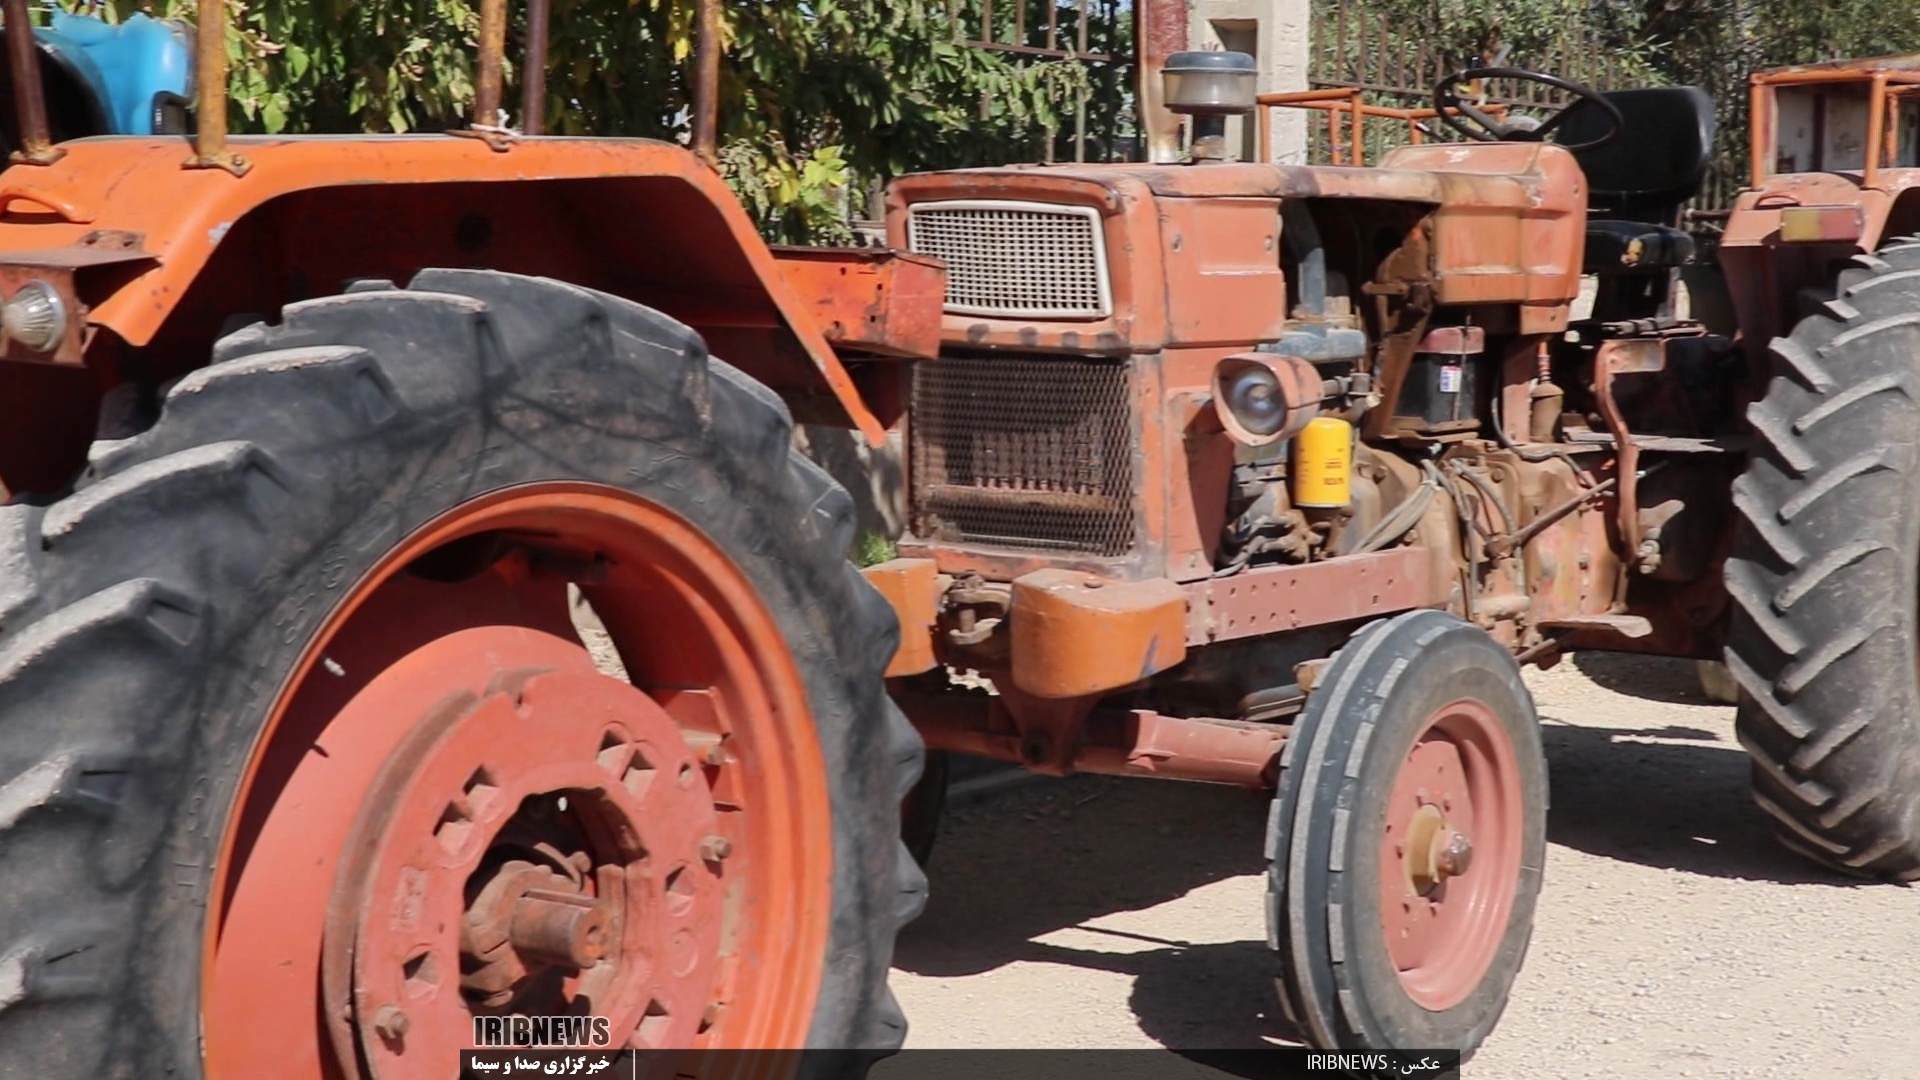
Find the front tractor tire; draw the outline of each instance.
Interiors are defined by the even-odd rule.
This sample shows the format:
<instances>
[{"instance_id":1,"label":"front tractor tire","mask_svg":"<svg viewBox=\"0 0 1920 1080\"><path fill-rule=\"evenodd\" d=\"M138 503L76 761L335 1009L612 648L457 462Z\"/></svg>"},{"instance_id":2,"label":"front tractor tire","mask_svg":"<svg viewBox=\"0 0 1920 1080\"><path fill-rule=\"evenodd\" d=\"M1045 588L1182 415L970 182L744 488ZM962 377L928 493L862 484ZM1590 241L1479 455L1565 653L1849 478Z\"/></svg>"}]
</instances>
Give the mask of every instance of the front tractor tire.
<instances>
[{"instance_id":1,"label":"front tractor tire","mask_svg":"<svg viewBox=\"0 0 1920 1080\"><path fill-rule=\"evenodd\" d=\"M896 932L922 905L925 881L899 840L900 804L922 767L919 740L885 695L881 673L897 637L890 610L847 563L853 505L824 473L791 452L789 414L768 390L707 354L692 330L632 303L551 281L476 271L423 271L409 286L304 302L219 342L212 363L172 386L151 429L95 448L74 493L47 506L0 506L0 1077L450 1077L476 1014L608 1016L614 1046L897 1048L906 1026L884 983ZM569 619L569 585L592 603L618 656L591 656Z\"/></svg>"},{"instance_id":2,"label":"front tractor tire","mask_svg":"<svg viewBox=\"0 0 1920 1080\"><path fill-rule=\"evenodd\" d=\"M1281 1004L1303 1040L1326 1050L1408 1051L1450 1049L1471 1055L1501 1016L1527 951L1545 855L1547 777L1536 713L1512 656L1483 631L1443 612L1417 611L1372 624L1355 635L1329 664L1286 745L1268 827L1268 921L1270 944L1278 955ZM1368 1075L1398 1076L1396 1068Z\"/></svg>"},{"instance_id":3,"label":"front tractor tire","mask_svg":"<svg viewBox=\"0 0 1920 1080\"><path fill-rule=\"evenodd\" d=\"M1725 661L1743 692L1737 718L1738 735L1753 759L1753 796L1787 846L1848 875L1897 880L1920 879L1920 628L1916 628L1916 597L1920 595L1920 288L1920 243L1909 239L1862 257L1840 275L1838 295L1772 344L1773 376L1765 394L1748 412L1757 450L1733 492L1742 521L1726 573L1733 609Z\"/></svg>"}]
</instances>

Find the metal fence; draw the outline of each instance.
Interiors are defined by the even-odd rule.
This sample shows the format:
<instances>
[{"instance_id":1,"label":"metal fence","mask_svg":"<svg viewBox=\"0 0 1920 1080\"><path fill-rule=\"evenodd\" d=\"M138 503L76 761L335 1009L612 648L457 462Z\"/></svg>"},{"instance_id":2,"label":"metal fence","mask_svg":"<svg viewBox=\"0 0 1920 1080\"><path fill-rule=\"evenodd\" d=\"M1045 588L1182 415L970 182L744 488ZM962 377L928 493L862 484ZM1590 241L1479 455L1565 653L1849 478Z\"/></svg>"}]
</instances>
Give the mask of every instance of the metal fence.
<instances>
[{"instance_id":1,"label":"metal fence","mask_svg":"<svg viewBox=\"0 0 1920 1080\"><path fill-rule=\"evenodd\" d=\"M1570 25L1550 49L1526 56L1516 53L1487 57L1451 53L1433 43L1433 35L1415 27L1395 27L1361 0L1318 0L1313 7L1309 69L1311 86L1316 89L1359 89L1372 102L1395 108L1416 109L1433 105L1433 85L1450 72L1479 65L1529 68L1554 74L1604 90L1620 88L1626 78L1616 57L1580 25ZM1494 87L1488 102L1520 111L1551 110L1565 104L1564 98L1542 84L1516 82ZM1325 163L1336 159L1336 140L1346 136L1330 128L1345 118L1329 110L1309 113L1309 160ZM1373 117L1365 125L1365 160L1374 161L1386 150L1409 141L1405 122Z\"/></svg>"},{"instance_id":2,"label":"metal fence","mask_svg":"<svg viewBox=\"0 0 1920 1080\"><path fill-rule=\"evenodd\" d=\"M1077 61L1085 70L1084 88L1062 110L1064 122L1037 130L1033 135L1038 160L1111 161L1140 160L1143 151L1134 111L1134 0L948 0L948 14L955 41L968 47L1009 54L1022 62ZM983 111L991 107L991 99L982 101Z\"/></svg>"},{"instance_id":3,"label":"metal fence","mask_svg":"<svg viewBox=\"0 0 1920 1080\"><path fill-rule=\"evenodd\" d=\"M1661 84L1644 70L1631 70L1593 28L1573 21L1548 48L1491 57L1449 53L1433 44L1433 35L1418 26L1405 27L1389 24L1363 0L1313 0L1310 83L1316 89L1359 88L1380 104L1402 108L1431 106L1433 84L1449 72L1494 61L1500 66L1528 68L1562 76L1604 90ZM1716 99L1719 131L1714 156L1703 189L1692 205L1707 216L1730 205L1746 179L1744 80L1727 77L1706 88ZM1309 160L1326 163L1341 155L1329 125L1346 121L1328 112L1309 113ZM1377 118L1366 123L1365 148L1367 160L1409 140L1405 123ZM1513 84L1499 89L1513 94L1491 99L1523 111L1531 107L1553 108L1561 104L1550 90L1537 84Z\"/></svg>"}]
</instances>

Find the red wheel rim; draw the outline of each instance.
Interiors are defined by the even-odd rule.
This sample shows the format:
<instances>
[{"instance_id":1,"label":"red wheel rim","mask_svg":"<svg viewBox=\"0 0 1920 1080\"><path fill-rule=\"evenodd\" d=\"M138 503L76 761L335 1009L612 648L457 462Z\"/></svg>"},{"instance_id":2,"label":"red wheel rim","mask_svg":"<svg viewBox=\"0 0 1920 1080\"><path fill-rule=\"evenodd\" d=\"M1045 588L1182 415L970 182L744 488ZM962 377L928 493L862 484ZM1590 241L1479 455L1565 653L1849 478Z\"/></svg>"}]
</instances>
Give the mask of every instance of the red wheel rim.
<instances>
[{"instance_id":1,"label":"red wheel rim","mask_svg":"<svg viewBox=\"0 0 1920 1080\"><path fill-rule=\"evenodd\" d=\"M814 1011L830 915L831 819L820 756L802 685L778 627L743 574L711 539L666 509L614 489L555 483L506 490L461 506L415 532L347 591L309 646L273 708L237 792L211 899L201 998L209 1078L446 1077L478 1014L587 1014L609 1017L613 1046L715 1048L802 1046ZM600 675L569 621L565 585L581 581L633 681Z\"/></svg>"},{"instance_id":2,"label":"red wheel rim","mask_svg":"<svg viewBox=\"0 0 1920 1080\"><path fill-rule=\"evenodd\" d=\"M1506 934L1518 886L1523 846L1524 811L1514 746L1497 716L1479 701L1460 700L1438 709L1424 724L1401 763L1388 799L1379 859L1381 904L1388 950L1404 990L1413 1001L1432 1012L1452 1008L1467 999L1487 973Z\"/></svg>"}]
</instances>

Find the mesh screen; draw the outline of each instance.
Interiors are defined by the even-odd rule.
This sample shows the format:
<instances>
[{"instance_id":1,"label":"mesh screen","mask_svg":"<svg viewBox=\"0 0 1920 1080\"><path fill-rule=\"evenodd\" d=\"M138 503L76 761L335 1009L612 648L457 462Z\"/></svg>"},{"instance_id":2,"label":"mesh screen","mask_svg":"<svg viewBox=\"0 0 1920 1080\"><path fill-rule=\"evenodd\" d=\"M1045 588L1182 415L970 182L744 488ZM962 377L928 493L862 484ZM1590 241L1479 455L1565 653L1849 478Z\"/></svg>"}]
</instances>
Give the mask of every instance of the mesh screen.
<instances>
[{"instance_id":1,"label":"mesh screen","mask_svg":"<svg viewBox=\"0 0 1920 1080\"><path fill-rule=\"evenodd\" d=\"M1027 317L1100 317L1108 314L1107 289L1100 253L1097 217L1068 210L978 207L945 209L914 207L911 212L910 244L913 251L946 259L948 273L946 303L950 310L979 314Z\"/></svg>"},{"instance_id":2,"label":"mesh screen","mask_svg":"<svg viewBox=\"0 0 1920 1080\"><path fill-rule=\"evenodd\" d=\"M1089 359L951 356L915 366L910 417L913 514L915 535L947 541L1121 556L1131 548L1135 535L1133 441L1125 362Z\"/></svg>"}]
</instances>

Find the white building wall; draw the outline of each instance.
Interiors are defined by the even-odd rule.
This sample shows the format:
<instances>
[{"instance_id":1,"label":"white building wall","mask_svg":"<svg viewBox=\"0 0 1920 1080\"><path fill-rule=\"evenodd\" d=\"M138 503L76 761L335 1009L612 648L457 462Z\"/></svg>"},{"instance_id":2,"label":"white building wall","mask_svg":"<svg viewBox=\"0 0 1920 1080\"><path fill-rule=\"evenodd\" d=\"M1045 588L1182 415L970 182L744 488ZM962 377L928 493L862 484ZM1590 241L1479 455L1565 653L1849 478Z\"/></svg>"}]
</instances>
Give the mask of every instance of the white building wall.
<instances>
[{"instance_id":1,"label":"white building wall","mask_svg":"<svg viewBox=\"0 0 1920 1080\"><path fill-rule=\"evenodd\" d=\"M1257 89L1260 94L1308 89L1311 0L1188 0L1190 49L1230 49L1254 54L1258 72ZM1302 164L1306 163L1306 112L1296 109L1272 109L1270 115L1270 143L1276 163ZM1243 160L1254 160L1256 145L1253 118L1244 123L1237 118L1229 121L1229 144Z\"/></svg>"}]
</instances>

